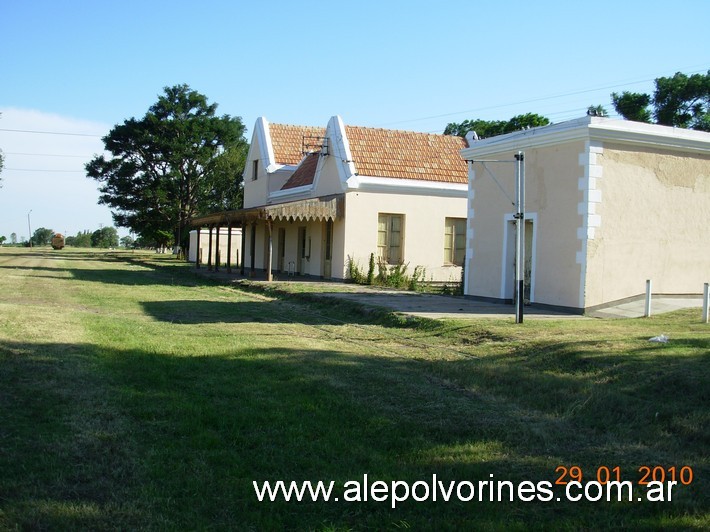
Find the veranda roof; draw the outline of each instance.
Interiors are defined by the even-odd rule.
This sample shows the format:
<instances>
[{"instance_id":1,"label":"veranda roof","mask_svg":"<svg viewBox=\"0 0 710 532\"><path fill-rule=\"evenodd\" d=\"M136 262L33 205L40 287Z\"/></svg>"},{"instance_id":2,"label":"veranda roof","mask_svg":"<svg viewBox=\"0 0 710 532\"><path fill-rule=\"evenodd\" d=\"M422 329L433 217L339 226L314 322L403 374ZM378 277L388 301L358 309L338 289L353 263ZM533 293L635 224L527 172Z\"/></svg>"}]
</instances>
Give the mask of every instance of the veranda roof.
<instances>
[{"instance_id":1,"label":"veranda roof","mask_svg":"<svg viewBox=\"0 0 710 532\"><path fill-rule=\"evenodd\" d=\"M219 212L193 218L189 221L193 227L200 227L210 225L225 225L242 226L260 220L283 221L324 221L341 219L344 214L344 193L321 197L237 210Z\"/></svg>"}]
</instances>

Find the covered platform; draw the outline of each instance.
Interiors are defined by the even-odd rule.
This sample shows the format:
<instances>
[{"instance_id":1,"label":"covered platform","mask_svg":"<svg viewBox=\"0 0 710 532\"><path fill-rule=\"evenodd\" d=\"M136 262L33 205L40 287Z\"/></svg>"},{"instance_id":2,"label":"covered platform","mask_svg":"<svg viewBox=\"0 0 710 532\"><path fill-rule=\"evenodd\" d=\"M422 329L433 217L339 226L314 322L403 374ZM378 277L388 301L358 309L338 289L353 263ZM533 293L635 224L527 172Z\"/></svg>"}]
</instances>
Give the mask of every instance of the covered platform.
<instances>
[{"instance_id":1,"label":"covered platform","mask_svg":"<svg viewBox=\"0 0 710 532\"><path fill-rule=\"evenodd\" d=\"M190 225L198 230L197 249L200 247L199 236L202 228L207 228L209 233L209 245L206 264L208 270L220 271L217 259L220 253L219 246L219 239L217 239L213 250L212 232L219 234L221 228L228 228L227 255L226 270L230 274L234 265L231 264L232 228L239 227L244 228L252 226L252 235L257 224L264 223L268 238L268 250L266 266L266 280L272 282L273 248L272 228L275 221L334 221L344 218L344 194L332 195L289 202L214 213L191 219ZM243 230L238 265L240 275L245 275L246 238ZM252 237L250 245L250 271L254 274L255 241ZM196 268L200 269L202 260L198 252L195 261Z\"/></svg>"}]
</instances>

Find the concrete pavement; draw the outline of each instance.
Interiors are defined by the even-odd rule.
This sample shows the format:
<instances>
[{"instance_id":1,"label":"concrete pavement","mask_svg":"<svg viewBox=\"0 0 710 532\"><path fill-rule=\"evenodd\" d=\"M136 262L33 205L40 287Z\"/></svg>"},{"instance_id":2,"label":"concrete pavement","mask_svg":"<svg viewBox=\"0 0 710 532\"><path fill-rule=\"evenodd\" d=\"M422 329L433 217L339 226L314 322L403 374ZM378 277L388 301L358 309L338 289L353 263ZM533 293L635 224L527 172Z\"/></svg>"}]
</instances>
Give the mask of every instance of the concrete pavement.
<instances>
[{"instance_id":1,"label":"concrete pavement","mask_svg":"<svg viewBox=\"0 0 710 532\"><path fill-rule=\"evenodd\" d=\"M306 292L310 296L342 299L352 301L362 305L389 309L395 312L420 317L436 319L452 318L457 319L478 319L482 318L515 320L515 307L510 304L483 302L460 296L451 296L390 289L349 283L324 281L316 278L278 276L270 284L261 278L247 278L223 272L210 272L205 267L193 271L209 277L232 283L243 283L255 286L270 287L288 293ZM590 311L584 316L528 306L524 307L524 319L584 319L599 318L610 319L643 317L645 300L641 297L633 300L628 300ZM685 308L702 307L702 296L655 296L652 300L652 314L659 314Z\"/></svg>"}]
</instances>

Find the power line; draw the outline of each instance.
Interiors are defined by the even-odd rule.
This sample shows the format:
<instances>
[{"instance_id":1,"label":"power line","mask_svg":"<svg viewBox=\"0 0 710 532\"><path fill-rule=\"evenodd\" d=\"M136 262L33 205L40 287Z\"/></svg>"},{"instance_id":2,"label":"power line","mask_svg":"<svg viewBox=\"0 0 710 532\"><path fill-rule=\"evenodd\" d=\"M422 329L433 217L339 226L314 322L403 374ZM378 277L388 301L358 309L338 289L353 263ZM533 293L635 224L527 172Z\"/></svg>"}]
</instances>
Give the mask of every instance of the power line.
<instances>
[{"instance_id":1,"label":"power line","mask_svg":"<svg viewBox=\"0 0 710 532\"><path fill-rule=\"evenodd\" d=\"M55 154L33 153L9 152L2 152L6 155L11 155L41 157L55 157L78 158L89 158L93 156L89 155L73 155Z\"/></svg>"},{"instance_id":2,"label":"power line","mask_svg":"<svg viewBox=\"0 0 710 532\"><path fill-rule=\"evenodd\" d=\"M11 168L5 168L6 171L27 172L55 173L85 173L81 170L63 170L41 169L33 169Z\"/></svg>"},{"instance_id":3,"label":"power line","mask_svg":"<svg viewBox=\"0 0 710 532\"><path fill-rule=\"evenodd\" d=\"M68 136L91 137L96 138L102 138L104 135L99 135L82 133L60 132L41 131L31 130L10 129L0 128L0 131L20 133L37 134L55 135Z\"/></svg>"},{"instance_id":4,"label":"power line","mask_svg":"<svg viewBox=\"0 0 710 532\"><path fill-rule=\"evenodd\" d=\"M584 89L558 94L529 99L473 109L452 112L429 116L403 120L381 124L375 127L421 121L477 112L508 107L529 103L548 100L552 100L569 96L575 96L602 90L606 90L649 82L658 78L660 76L641 80L634 80L616 82L612 85L608 85L590 89ZM688 72L687 74L694 74L706 71L705 69Z\"/></svg>"}]
</instances>

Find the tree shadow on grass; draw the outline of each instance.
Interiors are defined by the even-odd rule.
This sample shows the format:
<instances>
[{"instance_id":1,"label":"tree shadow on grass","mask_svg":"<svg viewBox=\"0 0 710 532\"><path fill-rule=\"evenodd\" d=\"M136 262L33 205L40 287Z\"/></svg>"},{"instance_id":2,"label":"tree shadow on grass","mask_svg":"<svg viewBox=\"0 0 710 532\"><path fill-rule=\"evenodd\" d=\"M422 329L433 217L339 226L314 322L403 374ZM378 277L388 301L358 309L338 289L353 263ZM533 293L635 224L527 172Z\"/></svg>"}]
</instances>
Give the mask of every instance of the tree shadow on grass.
<instances>
[{"instance_id":1,"label":"tree shadow on grass","mask_svg":"<svg viewBox=\"0 0 710 532\"><path fill-rule=\"evenodd\" d=\"M37 266L6 265L8 266L0 266L0 270L12 270L19 269L33 271L33 277L40 277L56 279L67 279L67 277L83 281L108 284L119 284L129 286L170 285L192 287L206 284L193 277L179 273L154 269L150 269L143 267L139 269L115 269L107 268L95 269Z\"/></svg>"},{"instance_id":2,"label":"tree shadow on grass","mask_svg":"<svg viewBox=\"0 0 710 532\"><path fill-rule=\"evenodd\" d=\"M695 510L686 504L629 506L508 502L402 503L392 510L391 501L359 503L258 503L252 481L335 480L338 496L347 480L382 480L429 481L434 473L442 481L512 480L555 481L555 465L606 466L604 434L586 415L563 415L545 397L562 389L571 401L584 397L583 389L600 386L599 395L612 394L622 410L605 419L617 445L629 447L612 458L625 467L635 460L677 460L684 455L651 439L661 433L633 433L639 422L623 419L636 405L624 406L630 398L664 403L631 374L646 374L657 361L639 359L619 377L613 356L595 358L593 371L575 372L574 357L584 359L600 351L585 341L560 344L544 359L530 360L523 371L513 371L503 358L482 365L479 361L431 361L371 356L336 350L238 348L229 354L182 357L141 350L108 349L87 344L1 342L0 347L0 408L5 418L1 428L0 525L43 528L306 528L337 527L386 528L397 522L428 529L556 527L589 528L601 522L624 527L663 514L667 520ZM702 361L690 361L688 373L708 371ZM509 393L513 379L524 389L521 395ZM698 478L708 473L707 459L696 471ZM687 407L700 413L708 404L701 402ZM693 495L707 502L707 492ZM632 425L629 434L622 430L625 423Z\"/></svg>"}]
</instances>

